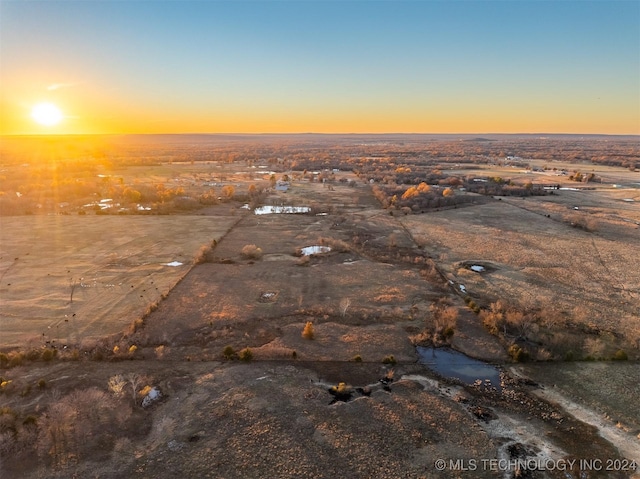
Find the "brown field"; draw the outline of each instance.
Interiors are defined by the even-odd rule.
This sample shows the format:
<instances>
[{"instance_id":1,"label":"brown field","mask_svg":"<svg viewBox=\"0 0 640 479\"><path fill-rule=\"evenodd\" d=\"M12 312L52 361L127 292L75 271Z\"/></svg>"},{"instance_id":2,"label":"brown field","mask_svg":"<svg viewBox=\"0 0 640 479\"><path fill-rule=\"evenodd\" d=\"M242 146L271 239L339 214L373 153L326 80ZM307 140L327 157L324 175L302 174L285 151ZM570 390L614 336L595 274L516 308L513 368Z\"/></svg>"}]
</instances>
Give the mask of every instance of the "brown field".
<instances>
[{"instance_id":1,"label":"brown field","mask_svg":"<svg viewBox=\"0 0 640 479\"><path fill-rule=\"evenodd\" d=\"M402 221L417 241L434 256L449 279L466 290L466 294L482 305L501 299L530 307L552 309L561 315L579 323L594 323L598 327L624 336L632 342L640 336L638 313L640 309L640 258L636 252L640 234L640 230L631 220L637 213L637 208L627 211L606 209L608 197L599 203L595 192L560 191L555 197L539 197L527 200L503 198L488 204L431 213L427 215L402 217ZM581 212L597 222L597 231L589 232L570 226L563 215L579 213L572 208L579 203ZM474 264L484 265L488 271L481 273L472 272L467 266ZM629 218L628 222L620 221L620 217Z\"/></svg>"},{"instance_id":2,"label":"brown field","mask_svg":"<svg viewBox=\"0 0 640 479\"><path fill-rule=\"evenodd\" d=\"M5 477L248 477L373 478L516 477L516 473L484 468L469 472L452 471L451 461L520 458L636 459L640 435L640 418L636 412L640 294L638 189L599 185L584 191L560 190L549 196L484 198L482 202L414 215L382 209L366 179L338 170L331 185L309 180L298 170L287 171L294 178L288 192L267 191L261 204L312 207L310 214L255 215L243 205L248 185L268 183L269 175L250 163L174 162L122 169L126 183L181 186L190 195L200 194L212 182L235 185L240 198L172 215L25 215L0 218L0 349L20 349L27 355L0 370L0 476ZM586 344L608 358L620 347L633 361L562 362L562 354L526 365L511 365L505 340L489 334L466 300L485 308L496 299L543 312L548 321L533 331L526 342L542 349L565 342L581 351ZM430 344L437 301L456 311L453 338L436 341L500 366L502 392L441 377L417 362L416 343ZM580 473L574 469L569 477L561 471L536 471L531 478L636 477L632 471ZM140 391L146 386L158 386L164 395L158 403L143 409ZM106 385L118 374L138 381L118 397ZM333 403L329 389L343 382L353 390L354 400ZM332 247L332 251L301 258L300 248L319 245ZM54 342L59 357L45 363L42 352ZM508 173L490 166L476 169L484 175ZM307 322L313 323L314 339L301 337ZM444 471L434 468L438 457L448 461ZM590 219L585 228L570 225L578 219ZM473 264L487 267L481 274L468 269ZM380 380L394 377L386 388Z\"/></svg>"},{"instance_id":3,"label":"brown field","mask_svg":"<svg viewBox=\"0 0 640 479\"><path fill-rule=\"evenodd\" d=\"M36 348L46 341L72 345L119 333L143 314L153 304L158 302L189 270L200 247L224 235L238 218L229 215L228 206L213 216L29 216L0 218L0 329L2 333L1 348L6 349L30 345ZM174 261L181 262L182 266L173 267L165 265Z\"/></svg>"}]
</instances>

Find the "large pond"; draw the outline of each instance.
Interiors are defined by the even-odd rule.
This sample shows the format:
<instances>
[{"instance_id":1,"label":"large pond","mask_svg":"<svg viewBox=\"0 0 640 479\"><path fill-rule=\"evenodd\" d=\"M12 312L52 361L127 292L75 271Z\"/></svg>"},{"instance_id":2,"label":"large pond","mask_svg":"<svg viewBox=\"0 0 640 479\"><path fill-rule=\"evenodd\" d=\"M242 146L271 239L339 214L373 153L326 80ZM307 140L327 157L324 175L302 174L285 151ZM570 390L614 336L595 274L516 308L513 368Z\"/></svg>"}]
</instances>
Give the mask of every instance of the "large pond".
<instances>
[{"instance_id":1,"label":"large pond","mask_svg":"<svg viewBox=\"0 0 640 479\"><path fill-rule=\"evenodd\" d=\"M463 382L469 384L477 384L481 383L488 387L493 387L500 391L501 389L500 372L496 367L478 360L469 357L457 351L447 348L438 348L418 346L416 349L419 357L419 363L424 365L430 369L445 377L458 379Z\"/></svg>"},{"instance_id":2,"label":"large pond","mask_svg":"<svg viewBox=\"0 0 640 479\"><path fill-rule=\"evenodd\" d=\"M307 213L311 211L311 207L301 206L274 206L268 205L259 207L254 210L254 215L277 214L286 214Z\"/></svg>"}]
</instances>

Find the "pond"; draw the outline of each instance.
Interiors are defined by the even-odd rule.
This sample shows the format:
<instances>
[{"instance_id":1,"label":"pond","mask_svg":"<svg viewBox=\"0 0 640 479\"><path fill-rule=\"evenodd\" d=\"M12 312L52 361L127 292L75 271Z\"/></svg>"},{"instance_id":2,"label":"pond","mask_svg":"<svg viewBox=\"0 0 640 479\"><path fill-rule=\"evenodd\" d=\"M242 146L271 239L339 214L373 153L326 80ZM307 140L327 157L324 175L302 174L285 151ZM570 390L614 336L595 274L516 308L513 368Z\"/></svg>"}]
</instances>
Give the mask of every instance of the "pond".
<instances>
[{"instance_id":1,"label":"pond","mask_svg":"<svg viewBox=\"0 0 640 479\"><path fill-rule=\"evenodd\" d=\"M166 266L175 267L182 266L183 264L182 262L176 261L171 261L173 262L165 263L163 264Z\"/></svg>"},{"instance_id":2,"label":"pond","mask_svg":"<svg viewBox=\"0 0 640 479\"><path fill-rule=\"evenodd\" d=\"M419 358L418 362L424 365L433 371L445 377L458 379L463 382L471 385L481 383L486 386L496 388L499 392L501 389L500 372L496 367L481 361L469 357L464 354L449 348L438 348L417 346L417 351Z\"/></svg>"},{"instance_id":3,"label":"pond","mask_svg":"<svg viewBox=\"0 0 640 479\"><path fill-rule=\"evenodd\" d=\"M301 206L274 206L268 205L259 207L254 210L254 215L277 214L288 214L307 213L311 211L311 207Z\"/></svg>"},{"instance_id":4,"label":"pond","mask_svg":"<svg viewBox=\"0 0 640 479\"><path fill-rule=\"evenodd\" d=\"M321 246L318 245L314 246L310 246L301 248L301 253L303 256L307 256L317 254L326 253L331 251L331 248L327 246Z\"/></svg>"}]
</instances>

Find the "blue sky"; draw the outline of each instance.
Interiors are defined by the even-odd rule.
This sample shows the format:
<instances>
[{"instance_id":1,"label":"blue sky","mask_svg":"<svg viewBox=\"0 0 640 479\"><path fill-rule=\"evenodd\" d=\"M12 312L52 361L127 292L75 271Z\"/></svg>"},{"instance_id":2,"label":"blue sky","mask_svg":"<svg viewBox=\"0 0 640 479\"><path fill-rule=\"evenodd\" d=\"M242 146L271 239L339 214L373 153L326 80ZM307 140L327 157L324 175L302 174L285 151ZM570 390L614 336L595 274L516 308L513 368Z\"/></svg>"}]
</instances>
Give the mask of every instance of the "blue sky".
<instances>
[{"instance_id":1,"label":"blue sky","mask_svg":"<svg viewBox=\"0 0 640 479\"><path fill-rule=\"evenodd\" d=\"M4 134L34 128L26 119L29 105L38 100L58 103L68 117L60 132L267 132L271 131L376 132L525 132L640 133L640 2L632 1L362 1L260 1L163 1L57 2L1 0L0 9L0 101L6 112L1 122Z\"/></svg>"}]
</instances>

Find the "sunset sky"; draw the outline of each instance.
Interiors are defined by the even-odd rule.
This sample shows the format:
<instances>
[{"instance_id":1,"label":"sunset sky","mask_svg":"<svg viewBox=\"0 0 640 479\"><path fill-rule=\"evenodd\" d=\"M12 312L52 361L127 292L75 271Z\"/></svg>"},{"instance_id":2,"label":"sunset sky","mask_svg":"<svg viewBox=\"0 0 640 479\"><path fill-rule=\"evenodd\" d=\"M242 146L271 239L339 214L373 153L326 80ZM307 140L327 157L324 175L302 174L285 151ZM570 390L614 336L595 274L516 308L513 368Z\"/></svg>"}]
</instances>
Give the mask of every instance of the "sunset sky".
<instances>
[{"instance_id":1,"label":"sunset sky","mask_svg":"<svg viewBox=\"0 0 640 479\"><path fill-rule=\"evenodd\" d=\"M0 0L0 134L78 133L266 133L271 132L376 133L393 132L454 133L581 133L640 134L640 2L634 1L310 1L38 1ZM63 118L54 125L41 125L32 119L32 108L46 102L60 109Z\"/></svg>"}]
</instances>

